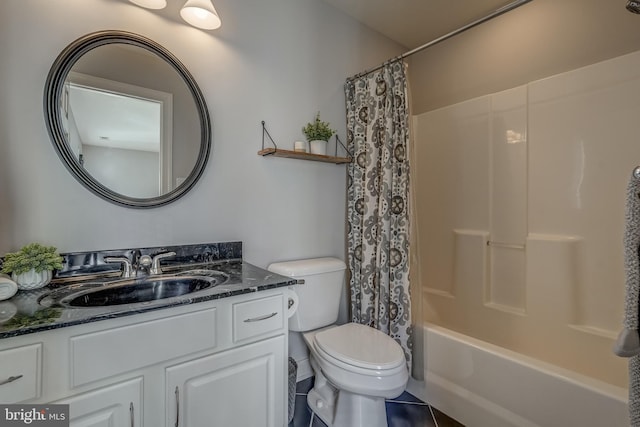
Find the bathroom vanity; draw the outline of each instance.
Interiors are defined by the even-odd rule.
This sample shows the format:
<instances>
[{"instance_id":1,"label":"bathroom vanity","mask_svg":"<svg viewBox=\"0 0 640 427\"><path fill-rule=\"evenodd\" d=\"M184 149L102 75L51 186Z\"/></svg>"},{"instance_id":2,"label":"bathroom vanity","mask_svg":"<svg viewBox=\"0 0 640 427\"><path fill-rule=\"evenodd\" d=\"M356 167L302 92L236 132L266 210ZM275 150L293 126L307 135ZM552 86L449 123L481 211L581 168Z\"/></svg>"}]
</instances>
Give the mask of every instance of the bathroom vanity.
<instances>
[{"instance_id":1,"label":"bathroom vanity","mask_svg":"<svg viewBox=\"0 0 640 427\"><path fill-rule=\"evenodd\" d=\"M237 259L219 259L208 251L204 265L208 268L219 268L229 280L211 288L176 297L99 307L72 307L49 302L43 305L47 295L58 292L66 286L76 286L83 281L74 275L74 284L55 284L36 292L21 292L3 304L11 303L18 308L13 321L5 319L0 328L0 403L62 403L70 405L71 426L172 426L285 426L287 418L287 305L284 289L292 283L291 279L273 274ZM95 259L98 264L84 268L90 270L109 268L102 253L86 257L65 254L66 270L79 271L72 263L74 259ZM179 246L179 261L194 260L202 267L202 259ZM151 248L136 251L153 253L168 248Z\"/></svg>"}]
</instances>

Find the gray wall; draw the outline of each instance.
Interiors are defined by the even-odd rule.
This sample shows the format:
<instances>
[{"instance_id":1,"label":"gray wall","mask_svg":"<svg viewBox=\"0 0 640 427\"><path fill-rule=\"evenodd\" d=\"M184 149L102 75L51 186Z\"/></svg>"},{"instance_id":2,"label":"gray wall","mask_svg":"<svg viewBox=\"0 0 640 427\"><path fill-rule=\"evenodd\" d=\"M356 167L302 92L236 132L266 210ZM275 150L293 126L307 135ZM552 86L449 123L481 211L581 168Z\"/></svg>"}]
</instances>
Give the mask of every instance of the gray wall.
<instances>
[{"instance_id":1,"label":"gray wall","mask_svg":"<svg viewBox=\"0 0 640 427\"><path fill-rule=\"evenodd\" d=\"M624 54L640 49L640 17L625 10L626 0L534 0L519 8L415 55L411 58L410 71L412 91L413 113L418 114L468 99L521 85L536 80Z\"/></svg>"}]
</instances>

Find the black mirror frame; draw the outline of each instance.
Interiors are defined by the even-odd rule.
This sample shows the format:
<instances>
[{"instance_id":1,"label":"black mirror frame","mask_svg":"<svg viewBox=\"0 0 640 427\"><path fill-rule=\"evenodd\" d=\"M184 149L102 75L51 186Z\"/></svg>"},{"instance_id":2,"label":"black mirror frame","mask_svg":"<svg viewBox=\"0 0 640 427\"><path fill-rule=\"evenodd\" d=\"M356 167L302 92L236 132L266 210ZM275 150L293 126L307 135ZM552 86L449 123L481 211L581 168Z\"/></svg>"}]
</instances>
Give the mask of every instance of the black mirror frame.
<instances>
[{"instance_id":1,"label":"black mirror frame","mask_svg":"<svg viewBox=\"0 0 640 427\"><path fill-rule=\"evenodd\" d=\"M208 110L203 96L195 80L184 65L172 54L159 44L138 34L116 30L106 30L88 34L74 41L61 52L53 63L46 80L44 95L44 110L46 126L57 153L66 167L81 184L98 196L117 205L133 208L153 208L173 202L187 193L196 183L205 169L211 150L211 125ZM182 78L192 94L200 117L201 137L199 154L194 168L182 184L168 193L153 198L139 198L129 197L115 192L100 183L87 172L76 158L65 138L60 110L64 84L70 70L80 57L92 49L113 43L126 44L140 47L154 53L169 63Z\"/></svg>"}]
</instances>

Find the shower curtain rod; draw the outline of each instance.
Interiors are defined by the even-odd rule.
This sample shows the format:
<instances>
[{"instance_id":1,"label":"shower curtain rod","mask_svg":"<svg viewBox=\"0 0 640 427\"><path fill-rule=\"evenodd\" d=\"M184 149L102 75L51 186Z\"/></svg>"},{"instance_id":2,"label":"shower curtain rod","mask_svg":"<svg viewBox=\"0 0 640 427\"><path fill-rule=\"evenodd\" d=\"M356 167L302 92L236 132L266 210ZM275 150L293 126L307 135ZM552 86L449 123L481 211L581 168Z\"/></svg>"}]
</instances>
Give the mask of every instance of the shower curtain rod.
<instances>
[{"instance_id":1,"label":"shower curtain rod","mask_svg":"<svg viewBox=\"0 0 640 427\"><path fill-rule=\"evenodd\" d=\"M378 70L388 63L399 61L405 58L428 48L441 42L453 37L490 20L519 7L533 0L516 0L508 4L479 19L472 22L461 27L442 36L404 53L396 57L390 59L376 67L357 74L347 79L347 82L366 75Z\"/></svg>"}]
</instances>

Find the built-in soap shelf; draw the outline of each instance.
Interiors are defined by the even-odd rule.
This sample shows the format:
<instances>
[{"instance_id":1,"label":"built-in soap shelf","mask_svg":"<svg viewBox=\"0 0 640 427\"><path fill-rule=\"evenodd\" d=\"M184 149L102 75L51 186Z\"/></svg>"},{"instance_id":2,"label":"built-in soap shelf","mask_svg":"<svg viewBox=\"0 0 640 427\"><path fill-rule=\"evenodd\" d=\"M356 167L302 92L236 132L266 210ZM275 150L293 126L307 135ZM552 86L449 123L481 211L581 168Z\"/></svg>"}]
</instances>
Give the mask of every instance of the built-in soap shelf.
<instances>
[{"instance_id":1,"label":"built-in soap shelf","mask_svg":"<svg viewBox=\"0 0 640 427\"><path fill-rule=\"evenodd\" d=\"M351 163L353 159L347 149L336 134L336 151L335 156L314 154L309 153L283 149L279 148L267 130L265 125L265 121L261 122L263 131L262 140L262 149L258 151L258 155L263 156L270 156L322 162L338 164ZM348 153L348 157L341 157L337 155L338 143ZM265 148L265 136L270 140L273 145L274 146Z\"/></svg>"}]
</instances>

